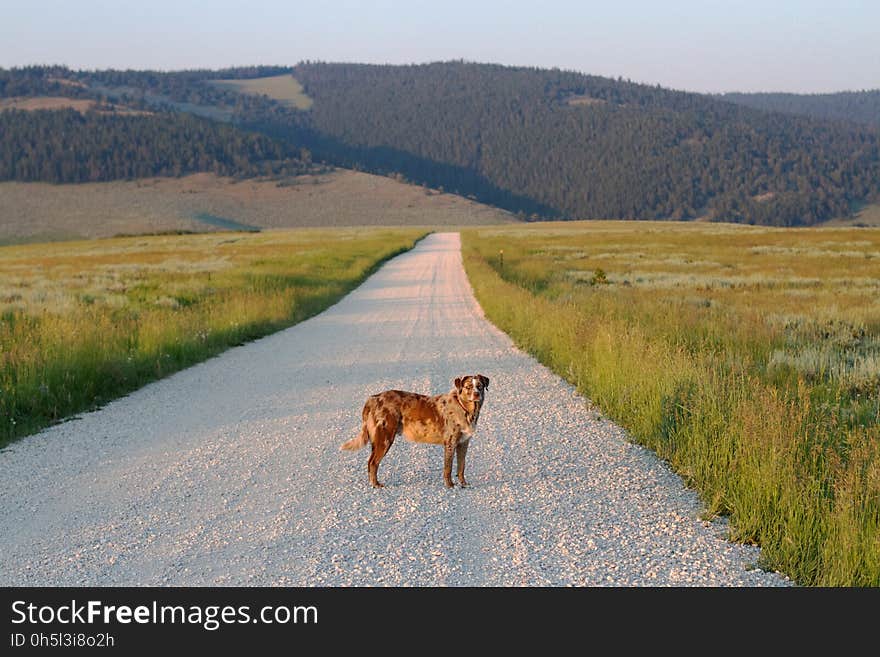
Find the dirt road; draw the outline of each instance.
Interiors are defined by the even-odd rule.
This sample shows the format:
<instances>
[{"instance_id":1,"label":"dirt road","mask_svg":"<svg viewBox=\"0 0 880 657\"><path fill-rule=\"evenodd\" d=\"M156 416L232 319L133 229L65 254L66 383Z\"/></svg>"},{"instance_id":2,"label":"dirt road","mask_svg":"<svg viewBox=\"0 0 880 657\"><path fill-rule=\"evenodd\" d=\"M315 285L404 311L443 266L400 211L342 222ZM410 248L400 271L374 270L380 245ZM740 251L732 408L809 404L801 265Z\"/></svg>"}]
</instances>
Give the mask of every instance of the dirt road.
<instances>
[{"instance_id":1,"label":"dirt road","mask_svg":"<svg viewBox=\"0 0 880 657\"><path fill-rule=\"evenodd\" d=\"M509 338L486 321L474 299L461 264L459 235L432 234L411 252L395 258L348 297L319 316L150 385L99 410L17 442L0 453L0 585L392 585L441 586L528 585L786 585L786 578L754 568L759 550L724 541L722 526L701 521L699 499L653 454L626 441L626 432L593 412L573 388L513 346ZM362 404L367 395L392 387L433 394L449 390L453 377L480 372L492 379L479 426L468 453L469 488L447 490L442 483L442 448L397 440L379 470L386 489L371 489L366 474L367 451L339 452L339 445L358 431Z\"/></svg>"}]
</instances>

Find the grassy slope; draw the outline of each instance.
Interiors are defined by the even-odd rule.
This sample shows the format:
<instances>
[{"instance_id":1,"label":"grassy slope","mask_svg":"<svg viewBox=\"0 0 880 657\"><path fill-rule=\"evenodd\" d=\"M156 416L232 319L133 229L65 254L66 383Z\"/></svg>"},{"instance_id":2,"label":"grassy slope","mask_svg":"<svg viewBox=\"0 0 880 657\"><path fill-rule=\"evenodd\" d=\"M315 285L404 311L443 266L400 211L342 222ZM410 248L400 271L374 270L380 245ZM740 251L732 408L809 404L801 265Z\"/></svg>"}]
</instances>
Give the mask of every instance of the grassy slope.
<instances>
[{"instance_id":1,"label":"grassy slope","mask_svg":"<svg viewBox=\"0 0 880 657\"><path fill-rule=\"evenodd\" d=\"M853 217L834 219L823 225L832 227L841 226L872 227L880 227L880 204L868 204L856 212Z\"/></svg>"},{"instance_id":2,"label":"grassy slope","mask_svg":"<svg viewBox=\"0 0 880 657\"><path fill-rule=\"evenodd\" d=\"M424 229L353 229L276 231L270 234L237 233L129 238L0 248L0 445L75 414L98 406L139 387L237 345L296 323L323 310L356 286L384 260L412 246Z\"/></svg>"},{"instance_id":3,"label":"grassy slope","mask_svg":"<svg viewBox=\"0 0 880 657\"><path fill-rule=\"evenodd\" d=\"M259 78L244 79L210 80L211 85L245 94L256 95L265 95L272 99L277 100L286 106L306 110L312 106L313 101L304 91L302 86L292 75L285 74L281 75Z\"/></svg>"},{"instance_id":4,"label":"grassy slope","mask_svg":"<svg viewBox=\"0 0 880 657\"><path fill-rule=\"evenodd\" d=\"M327 227L367 225L436 226L491 224L512 221L513 217L505 212L461 197L398 182L389 178L341 169L328 175L294 177L284 182L247 180L237 182L205 173L179 178L144 179L135 181L62 185L10 182L0 183L0 244L174 231L195 231L216 230L214 226L193 218L205 213L260 228Z\"/></svg>"},{"instance_id":5,"label":"grassy slope","mask_svg":"<svg viewBox=\"0 0 880 657\"><path fill-rule=\"evenodd\" d=\"M13 109L27 111L73 109L82 113L93 111L104 114L112 113L118 115L150 115L150 112L133 109L122 105L108 104L99 105L96 100L61 97L37 96L39 97L14 97L0 98L0 111Z\"/></svg>"},{"instance_id":6,"label":"grassy slope","mask_svg":"<svg viewBox=\"0 0 880 657\"><path fill-rule=\"evenodd\" d=\"M0 99L0 111L5 110L14 109L27 111L46 110L74 109L83 113L91 109L96 105L96 101L88 99L77 99L62 97L13 97Z\"/></svg>"},{"instance_id":7,"label":"grassy slope","mask_svg":"<svg viewBox=\"0 0 880 657\"><path fill-rule=\"evenodd\" d=\"M672 465L701 494L710 512L730 515L733 539L761 544L765 566L784 571L803 584L880 586L880 281L880 231L869 229L774 230L736 226L596 222L578 224L488 228L464 232L464 259L474 290L488 317L520 345L564 377Z\"/></svg>"}]
</instances>

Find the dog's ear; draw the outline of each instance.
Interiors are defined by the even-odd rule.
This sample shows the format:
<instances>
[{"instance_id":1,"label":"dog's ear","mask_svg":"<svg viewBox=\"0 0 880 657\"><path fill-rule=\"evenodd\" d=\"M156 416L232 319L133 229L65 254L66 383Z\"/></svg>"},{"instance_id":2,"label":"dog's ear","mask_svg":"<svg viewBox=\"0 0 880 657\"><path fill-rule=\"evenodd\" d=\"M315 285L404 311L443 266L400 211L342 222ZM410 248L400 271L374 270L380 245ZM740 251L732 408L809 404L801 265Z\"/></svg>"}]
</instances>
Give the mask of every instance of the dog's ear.
<instances>
[{"instance_id":1,"label":"dog's ear","mask_svg":"<svg viewBox=\"0 0 880 657\"><path fill-rule=\"evenodd\" d=\"M483 384L484 388L488 388L489 386L489 378L481 374L477 375L478 379L479 378Z\"/></svg>"},{"instance_id":2,"label":"dog's ear","mask_svg":"<svg viewBox=\"0 0 880 657\"><path fill-rule=\"evenodd\" d=\"M462 378L455 378L454 381L454 386L457 391L460 391L462 386L463 380Z\"/></svg>"}]
</instances>

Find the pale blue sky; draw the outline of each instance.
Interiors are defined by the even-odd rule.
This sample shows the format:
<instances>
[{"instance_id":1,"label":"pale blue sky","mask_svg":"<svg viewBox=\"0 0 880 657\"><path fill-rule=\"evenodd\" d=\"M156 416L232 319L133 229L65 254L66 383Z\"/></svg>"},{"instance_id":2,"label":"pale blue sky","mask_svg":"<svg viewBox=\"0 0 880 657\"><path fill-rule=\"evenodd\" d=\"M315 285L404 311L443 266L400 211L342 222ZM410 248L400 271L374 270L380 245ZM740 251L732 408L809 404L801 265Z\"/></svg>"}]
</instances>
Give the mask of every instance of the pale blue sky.
<instances>
[{"instance_id":1,"label":"pale blue sky","mask_svg":"<svg viewBox=\"0 0 880 657\"><path fill-rule=\"evenodd\" d=\"M696 91L772 91L815 92L880 88L880 0L770 0L568 1L516 2L444 0L372 1L328 0L293 1L269 0L194 2L179 0L0 0L0 67L58 63L81 69L127 68L171 70L255 64L292 65L302 60L384 63L418 63L462 58L471 61L561 68Z\"/></svg>"}]
</instances>

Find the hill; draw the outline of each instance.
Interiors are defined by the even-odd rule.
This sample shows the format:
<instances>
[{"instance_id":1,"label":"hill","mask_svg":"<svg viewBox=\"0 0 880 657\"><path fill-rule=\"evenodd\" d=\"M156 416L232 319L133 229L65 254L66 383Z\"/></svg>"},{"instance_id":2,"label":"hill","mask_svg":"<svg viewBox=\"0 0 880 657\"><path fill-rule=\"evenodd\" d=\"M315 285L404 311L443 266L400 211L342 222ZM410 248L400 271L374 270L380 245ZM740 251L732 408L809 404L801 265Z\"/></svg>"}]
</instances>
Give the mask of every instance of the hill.
<instances>
[{"instance_id":1,"label":"hill","mask_svg":"<svg viewBox=\"0 0 880 657\"><path fill-rule=\"evenodd\" d=\"M73 71L47 68L8 72L0 77L0 95L23 95L23 90L56 96L69 88L72 97L88 98L169 116L191 113L227 124L238 133L261 133L282 153L307 163L318 162L398 177L434 188L450 191L532 218L698 219L780 225L809 225L852 214L854 208L880 201L880 133L871 127L755 109L710 96L565 71L457 62L404 66L389 66L303 62L294 67L259 67L162 73L150 71ZM251 152L247 160L239 158L237 168L244 171L260 156Z\"/></svg>"},{"instance_id":2,"label":"hill","mask_svg":"<svg viewBox=\"0 0 880 657\"><path fill-rule=\"evenodd\" d=\"M241 180L202 173L173 178L147 178L138 180L62 185L40 183L0 182L0 244L67 239L109 237L125 234L316 227L361 226L469 226L510 222L516 219L508 213L458 196L399 182L386 177L339 169L332 172L304 175L282 180L258 179Z\"/></svg>"},{"instance_id":3,"label":"hill","mask_svg":"<svg viewBox=\"0 0 880 657\"><path fill-rule=\"evenodd\" d=\"M537 214L567 218L682 219L704 217L719 220L782 225L811 224L849 213L853 203L880 195L880 134L865 128L751 109L715 98L565 71L450 62L415 66L386 66L310 63L298 65L292 73L315 102L308 116L316 137L304 143L317 155L332 154L339 162L357 163L379 170L400 170L408 177L459 190L510 207L521 198L541 207Z\"/></svg>"},{"instance_id":4,"label":"hill","mask_svg":"<svg viewBox=\"0 0 880 657\"><path fill-rule=\"evenodd\" d=\"M880 89L860 91L850 91L826 94L758 93L730 93L719 95L720 99L758 109L812 117L822 119L847 121L880 128Z\"/></svg>"},{"instance_id":5,"label":"hill","mask_svg":"<svg viewBox=\"0 0 880 657\"><path fill-rule=\"evenodd\" d=\"M282 141L228 124L229 113L215 105L200 105L189 101L191 94L178 101L158 93L139 93L135 87L110 88L93 79L59 67L34 67L0 71L0 180L76 183L184 175L206 171L222 176L248 177L272 175L289 176L322 171L310 162L310 155L290 140ZM172 88L178 98L196 82L184 75L182 84ZM158 74L165 85L182 77ZM250 88L244 83L233 97Z\"/></svg>"}]
</instances>

